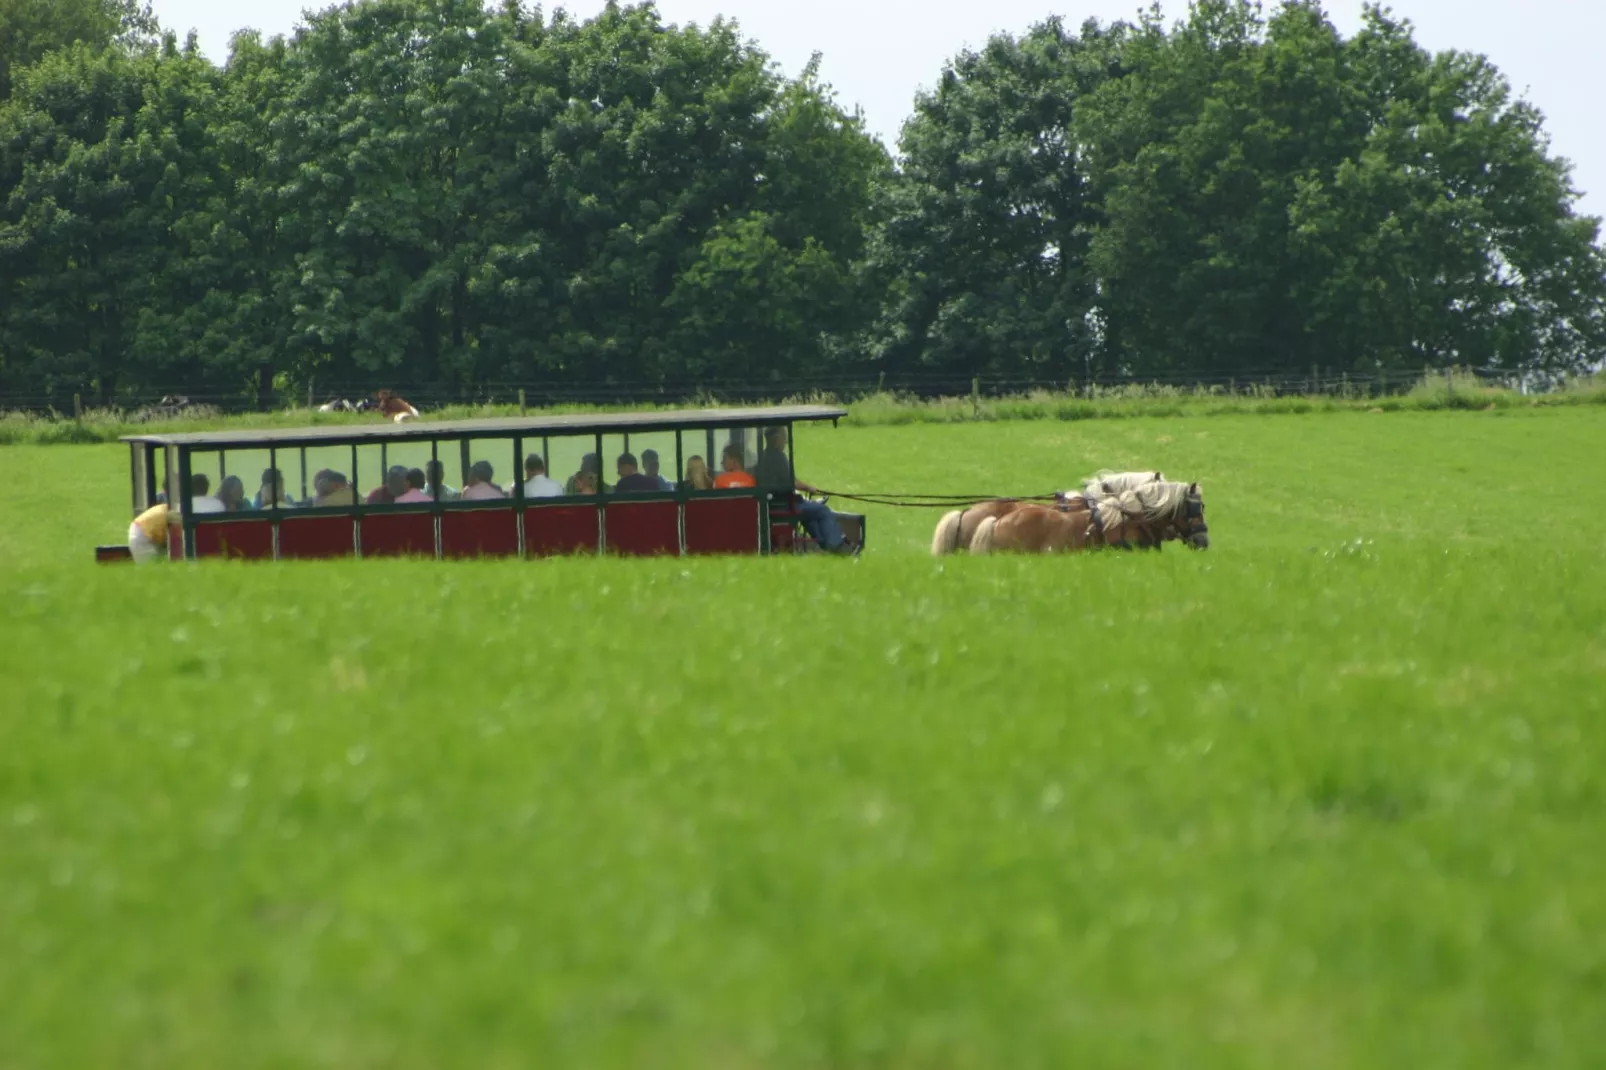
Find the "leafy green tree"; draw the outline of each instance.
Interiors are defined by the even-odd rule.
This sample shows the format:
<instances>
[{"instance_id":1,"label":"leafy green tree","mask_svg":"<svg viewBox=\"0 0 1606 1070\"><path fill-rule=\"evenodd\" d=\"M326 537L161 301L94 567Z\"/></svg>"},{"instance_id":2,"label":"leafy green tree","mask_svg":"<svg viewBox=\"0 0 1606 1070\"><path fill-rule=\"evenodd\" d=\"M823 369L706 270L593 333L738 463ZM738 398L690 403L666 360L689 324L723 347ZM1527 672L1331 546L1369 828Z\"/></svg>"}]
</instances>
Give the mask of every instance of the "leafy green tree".
<instances>
[{"instance_id":1,"label":"leafy green tree","mask_svg":"<svg viewBox=\"0 0 1606 1070\"><path fill-rule=\"evenodd\" d=\"M1077 37L1052 18L1021 38L995 36L981 52L961 54L944 73L935 91L920 97L901 137L904 160L900 181L885 187L886 226L877 234L876 264L887 286L887 308L876 337L876 351L885 369L1058 378L1083 372L1097 352L1089 320L1095 287L1085 264L1088 235L1095 218L1069 132L1082 100L1108 79L1116 39L1090 22Z\"/></svg>"},{"instance_id":2,"label":"leafy green tree","mask_svg":"<svg viewBox=\"0 0 1606 1070\"><path fill-rule=\"evenodd\" d=\"M154 44L159 30L149 4L141 4L136 0L0 0L0 101L10 96L13 70L33 64L50 52L80 43L95 49L108 47L115 43L133 44Z\"/></svg>"}]
</instances>

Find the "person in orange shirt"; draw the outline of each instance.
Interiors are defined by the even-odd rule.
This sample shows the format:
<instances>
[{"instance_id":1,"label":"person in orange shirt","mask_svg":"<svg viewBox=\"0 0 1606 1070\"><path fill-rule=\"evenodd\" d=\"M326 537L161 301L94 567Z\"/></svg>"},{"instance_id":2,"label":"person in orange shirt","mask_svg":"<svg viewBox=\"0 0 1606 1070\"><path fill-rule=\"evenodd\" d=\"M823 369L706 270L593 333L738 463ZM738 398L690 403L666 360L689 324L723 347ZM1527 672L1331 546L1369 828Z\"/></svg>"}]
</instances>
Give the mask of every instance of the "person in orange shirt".
<instances>
[{"instance_id":1,"label":"person in orange shirt","mask_svg":"<svg viewBox=\"0 0 1606 1070\"><path fill-rule=\"evenodd\" d=\"M714 486L717 490L738 487L756 487L755 478L744 470L744 461L742 448L735 444L725 446L722 457L723 472L714 481Z\"/></svg>"}]
</instances>

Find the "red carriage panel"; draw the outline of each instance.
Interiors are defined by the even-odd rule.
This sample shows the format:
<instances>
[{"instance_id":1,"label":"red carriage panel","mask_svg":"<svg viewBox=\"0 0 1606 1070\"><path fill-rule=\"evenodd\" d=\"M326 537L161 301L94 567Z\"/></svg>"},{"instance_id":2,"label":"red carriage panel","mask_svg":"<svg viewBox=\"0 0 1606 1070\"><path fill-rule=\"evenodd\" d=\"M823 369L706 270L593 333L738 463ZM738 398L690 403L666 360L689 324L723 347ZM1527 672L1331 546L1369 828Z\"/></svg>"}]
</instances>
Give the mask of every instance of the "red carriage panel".
<instances>
[{"instance_id":1,"label":"red carriage panel","mask_svg":"<svg viewBox=\"0 0 1606 1070\"><path fill-rule=\"evenodd\" d=\"M528 507L525 514L525 553L530 557L596 552L598 546L599 524L599 510L590 504L589 505Z\"/></svg>"},{"instance_id":2,"label":"red carriage panel","mask_svg":"<svg viewBox=\"0 0 1606 1070\"><path fill-rule=\"evenodd\" d=\"M196 558L223 557L233 559L273 559L273 526L271 518L263 517L236 521L196 524L194 535Z\"/></svg>"},{"instance_id":3,"label":"red carriage panel","mask_svg":"<svg viewBox=\"0 0 1606 1070\"><path fill-rule=\"evenodd\" d=\"M653 502L613 502L606 507L606 545L609 552L646 556L661 555L680 556L679 505L673 501Z\"/></svg>"},{"instance_id":4,"label":"red carriage panel","mask_svg":"<svg viewBox=\"0 0 1606 1070\"><path fill-rule=\"evenodd\" d=\"M360 540L363 557L412 556L434 557L436 553L434 516L430 513L410 512L391 514L369 514L362 517L360 524Z\"/></svg>"},{"instance_id":5,"label":"red carriage panel","mask_svg":"<svg viewBox=\"0 0 1606 1070\"><path fill-rule=\"evenodd\" d=\"M182 528L179 523L173 522L167 527L169 556L171 561L179 561L184 559L184 546Z\"/></svg>"},{"instance_id":6,"label":"red carriage panel","mask_svg":"<svg viewBox=\"0 0 1606 1070\"><path fill-rule=\"evenodd\" d=\"M283 518L280 523L279 548L280 557L286 559L314 559L350 556L355 550L354 523L352 516L321 516L317 517Z\"/></svg>"},{"instance_id":7,"label":"red carriage panel","mask_svg":"<svg viewBox=\"0 0 1606 1070\"><path fill-rule=\"evenodd\" d=\"M759 500L755 497L691 500L685 506L685 536L687 552L697 554L733 553L756 553L760 551Z\"/></svg>"},{"instance_id":8,"label":"red carriage panel","mask_svg":"<svg viewBox=\"0 0 1606 1070\"><path fill-rule=\"evenodd\" d=\"M442 515L441 538L444 557L456 558L487 556L513 556L518 554L517 514L509 508L449 511Z\"/></svg>"}]
</instances>

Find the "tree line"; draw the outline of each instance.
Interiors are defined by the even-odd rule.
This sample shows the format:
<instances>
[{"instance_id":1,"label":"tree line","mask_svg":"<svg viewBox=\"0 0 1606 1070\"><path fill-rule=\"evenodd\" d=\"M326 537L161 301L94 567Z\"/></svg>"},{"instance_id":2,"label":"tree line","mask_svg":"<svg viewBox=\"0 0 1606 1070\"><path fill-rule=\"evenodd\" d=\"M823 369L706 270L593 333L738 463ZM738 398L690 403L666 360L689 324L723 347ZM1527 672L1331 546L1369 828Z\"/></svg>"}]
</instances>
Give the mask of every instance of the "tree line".
<instances>
[{"instance_id":1,"label":"tree line","mask_svg":"<svg viewBox=\"0 0 1606 1070\"><path fill-rule=\"evenodd\" d=\"M1596 220L1576 215L1568 165L1551 154L1540 116L1483 57L1422 50L1406 24L1373 6L1356 36L1342 37L1315 1L1287 0L1265 17L1248 0L1196 0L1175 25L1151 10L1133 22L1040 25L955 57L912 108L895 159L810 67L789 79L732 23L667 26L653 5L611 5L590 21L482 0L364 0L323 11L289 39L238 34L221 68L161 28L137 0L0 0L0 396L116 404L174 384L266 404L315 380L462 391L490 381L605 386L923 374L1043 380L1332 373L1377 374L1451 365L1558 371L1606 356L1606 268Z\"/></svg>"}]
</instances>

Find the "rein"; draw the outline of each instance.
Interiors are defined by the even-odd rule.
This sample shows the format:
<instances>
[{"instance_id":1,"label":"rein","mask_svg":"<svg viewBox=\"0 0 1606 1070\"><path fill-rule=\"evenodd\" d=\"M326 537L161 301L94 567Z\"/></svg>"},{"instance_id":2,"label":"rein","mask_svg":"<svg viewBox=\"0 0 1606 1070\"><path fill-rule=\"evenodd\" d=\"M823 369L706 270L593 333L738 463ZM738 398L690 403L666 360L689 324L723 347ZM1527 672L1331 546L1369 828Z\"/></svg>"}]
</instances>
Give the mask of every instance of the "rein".
<instances>
[{"instance_id":1,"label":"rein","mask_svg":"<svg viewBox=\"0 0 1606 1070\"><path fill-rule=\"evenodd\" d=\"M939 508L949 510L956 508L963 509L994 501L1033 502L1051 502L1060 499L1059 493L1030 496L966 495L946 495L879 493L851 494L820 489L818 493L822 496L898 508Z\"/></svg>"}]
</instances>

